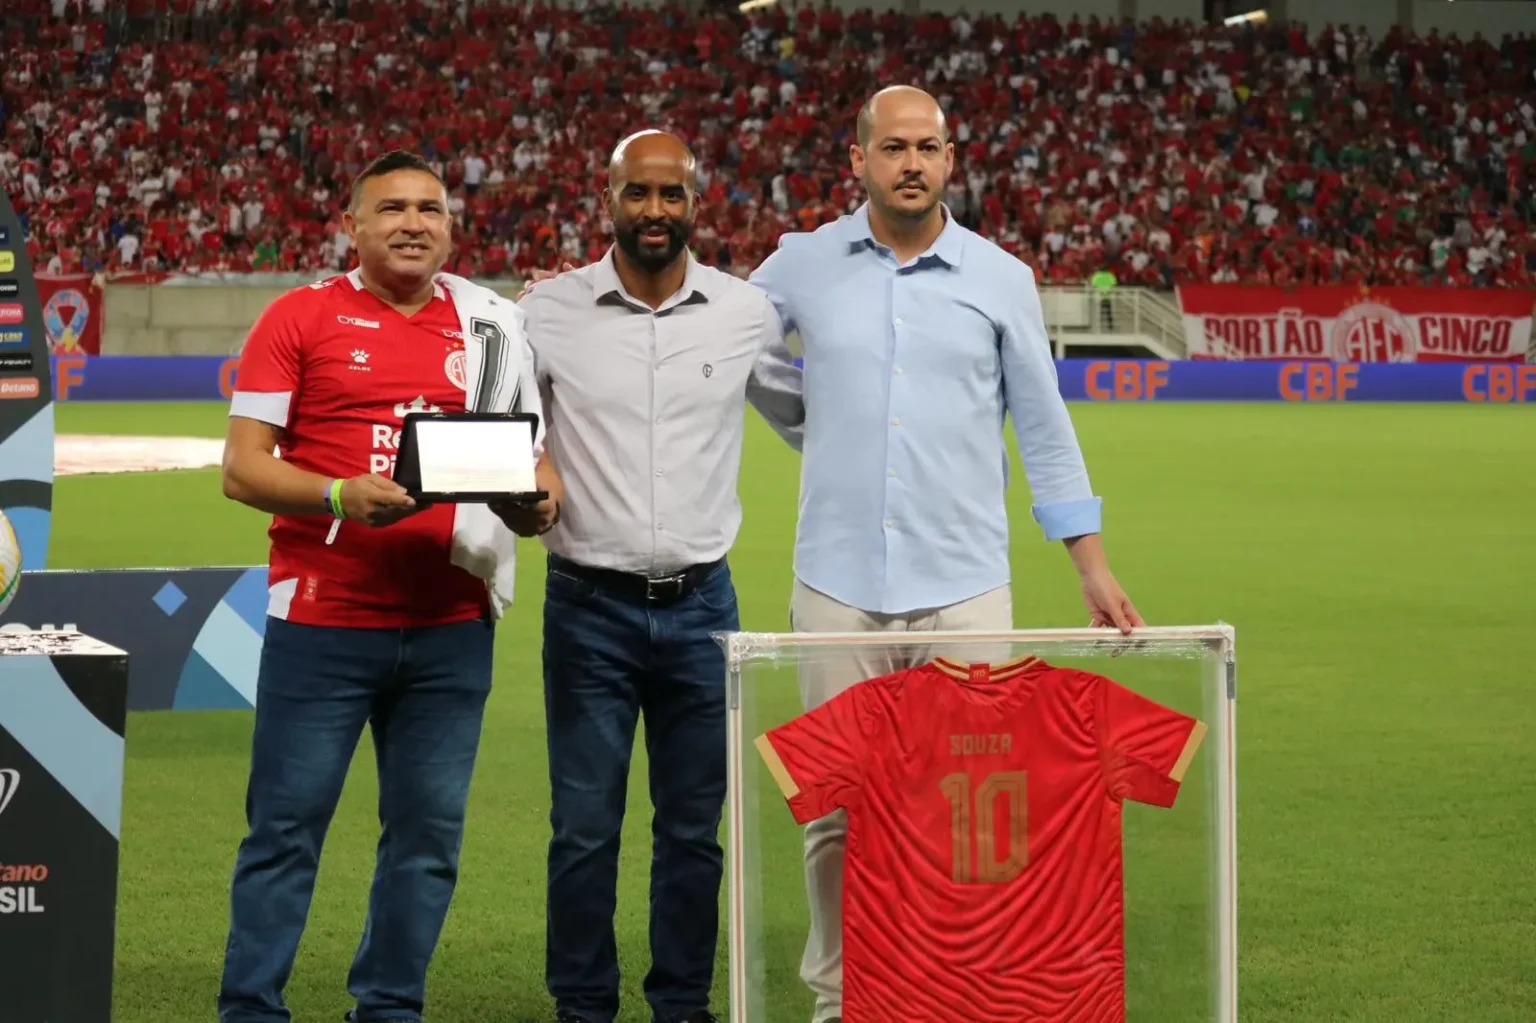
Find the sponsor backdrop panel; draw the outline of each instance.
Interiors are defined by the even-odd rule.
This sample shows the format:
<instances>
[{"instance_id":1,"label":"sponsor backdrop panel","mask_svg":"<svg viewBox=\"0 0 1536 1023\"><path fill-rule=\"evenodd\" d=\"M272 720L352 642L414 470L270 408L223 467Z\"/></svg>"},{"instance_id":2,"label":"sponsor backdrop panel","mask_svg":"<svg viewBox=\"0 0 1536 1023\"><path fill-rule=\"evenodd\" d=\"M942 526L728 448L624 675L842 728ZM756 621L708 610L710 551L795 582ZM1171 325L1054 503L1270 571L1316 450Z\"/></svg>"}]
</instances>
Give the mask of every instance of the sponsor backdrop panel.
<instances>
[{"instance_id":1,"label":"sponsor backdrop panel","mask_svg":"<svg viewBox=\"0 0 1536 1023\"><path fill-rule=\"evenodd\" d=\"M13 525L21 548L23 567L30 570L46 568L51 519L54 425L50 354L43 307L26 250L21 225L6 195L0 190L0 507Z\"/></svg>"},{"instance_id":2,"label":"sponsor backdrop panel","mask_svg":"<svg viewBox=\"0 0 1536 1023\"><path fill-rule=\"evenodd\" d=\"M128 665L126 653L79 634L0 635L0 950L0 991L4 991L0 1017L7 1023L101 1023L111 1016Z\"/></svg>"}]
</instances>

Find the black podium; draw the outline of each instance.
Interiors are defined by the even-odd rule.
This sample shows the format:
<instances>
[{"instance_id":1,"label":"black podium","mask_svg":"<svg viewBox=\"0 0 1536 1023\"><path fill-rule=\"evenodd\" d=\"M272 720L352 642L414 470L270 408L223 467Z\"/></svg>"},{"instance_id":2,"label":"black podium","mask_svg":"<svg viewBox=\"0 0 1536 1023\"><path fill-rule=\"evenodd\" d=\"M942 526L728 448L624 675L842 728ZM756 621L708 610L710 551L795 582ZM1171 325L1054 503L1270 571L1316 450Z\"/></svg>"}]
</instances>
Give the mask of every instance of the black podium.
<instances>
[{"instance_id":1,"label":"black podium","mask_svg":"<svg viewBox=\"0 0 1536 1023\"><path fill-rule=\"evenodd\" d=\"M128 654L77 632L11 633L0 630L0 1018L7 1023L107 1023L111 1019L117 886L128 675Z\"/></svg>"}]
</instances>

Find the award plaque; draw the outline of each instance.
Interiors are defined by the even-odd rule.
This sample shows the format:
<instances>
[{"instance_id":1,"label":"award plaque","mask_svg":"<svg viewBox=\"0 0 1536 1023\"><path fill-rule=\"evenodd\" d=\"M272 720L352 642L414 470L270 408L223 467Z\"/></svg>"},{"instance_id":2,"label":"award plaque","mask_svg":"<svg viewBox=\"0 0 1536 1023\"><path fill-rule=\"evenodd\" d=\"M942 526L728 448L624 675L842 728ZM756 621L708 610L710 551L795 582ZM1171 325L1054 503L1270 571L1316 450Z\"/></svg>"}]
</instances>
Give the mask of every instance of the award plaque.
<instances>
[{"instance_id":1,"label":"award plaque","mask_svg":"<svg viewBox=\"0 0 1536 1023\"><path fill-rule=\"evenodd\" d=\"M535 503L549 496L537 488L534 449L538 418L535 414L453 413L412 413L405 415L393 478L419 503L485 503L508 500Z\"/></svg>"}]
</instances>

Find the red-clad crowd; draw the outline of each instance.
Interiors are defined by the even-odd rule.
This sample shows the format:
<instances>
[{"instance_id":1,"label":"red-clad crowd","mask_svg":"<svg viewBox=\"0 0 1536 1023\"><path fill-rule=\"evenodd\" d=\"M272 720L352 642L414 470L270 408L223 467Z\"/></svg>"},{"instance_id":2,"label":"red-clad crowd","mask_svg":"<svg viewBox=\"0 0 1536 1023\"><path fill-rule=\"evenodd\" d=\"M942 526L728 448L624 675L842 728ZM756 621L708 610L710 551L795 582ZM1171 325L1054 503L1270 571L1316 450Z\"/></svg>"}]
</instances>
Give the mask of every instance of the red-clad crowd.
<instances>
[{"instance_id":1,"label":"red-clad crowd","mask_svg":"<svg viewBox=\"0 0 1536 1023\"><path fill-rule=\"evenodd\" d=\"M741 15L733 4L692 15L679 8L438 0L8 0L0 17L0 180L24 221L29 252L38 271L289 271L347 267L350 254L339 218L350 178L372 157L393 147L419 151L442 169L461 228L453 271L491 277L600 256L610 241L598 195L613 142L640 126L672 127L699 153L702 201L694 247L701 259L746 275L788 230L805 230L856 208L864 196L846 168L856 108L873 89L898 81L926 86L947 108L957 161L945 200L959 219L1029 262L1045 282L1078 282L1107 267L1123 282L1165 287L1188 281L1529 285L1536 281L1536 38L1461 39L1391 33L1373 40L1359 27L1210 27L974 15L905 15L781 4Z\"/></svg>"}]
</instances>

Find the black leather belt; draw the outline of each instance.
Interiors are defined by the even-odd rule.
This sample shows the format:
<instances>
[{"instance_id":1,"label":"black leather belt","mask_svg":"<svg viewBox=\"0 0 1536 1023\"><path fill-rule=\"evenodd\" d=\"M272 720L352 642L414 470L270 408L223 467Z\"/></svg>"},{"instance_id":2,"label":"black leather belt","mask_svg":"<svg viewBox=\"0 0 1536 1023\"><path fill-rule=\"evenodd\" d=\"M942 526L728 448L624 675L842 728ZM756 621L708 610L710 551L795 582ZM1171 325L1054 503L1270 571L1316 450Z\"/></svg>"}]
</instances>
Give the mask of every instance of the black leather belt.
<instances>
[{"instance_id":1,"label":"black leather belt","mask_svg":"<svg viewBox=\"0 0 1536 1023\"><path fill-rule=\"evenodd\" d=\"M711 562L690 566L677 572L662 576L651 576L583 565L552 553L548 557L548 569L582 580L607 593L633 602L645 604L666 604L680 601L693 593L717 569L726 562L724 556Z\"/></svg>"}]
</instances>

